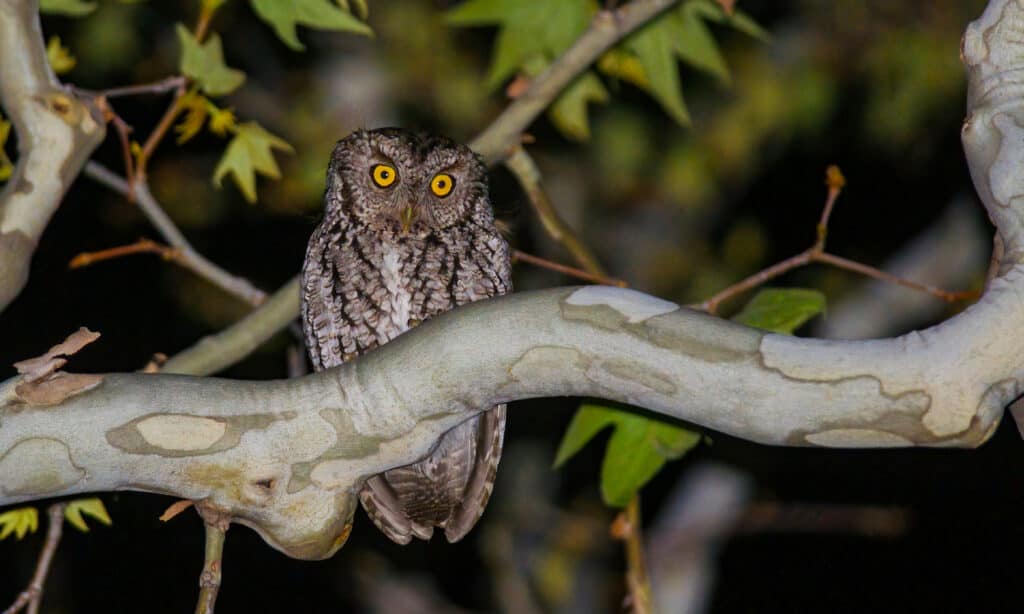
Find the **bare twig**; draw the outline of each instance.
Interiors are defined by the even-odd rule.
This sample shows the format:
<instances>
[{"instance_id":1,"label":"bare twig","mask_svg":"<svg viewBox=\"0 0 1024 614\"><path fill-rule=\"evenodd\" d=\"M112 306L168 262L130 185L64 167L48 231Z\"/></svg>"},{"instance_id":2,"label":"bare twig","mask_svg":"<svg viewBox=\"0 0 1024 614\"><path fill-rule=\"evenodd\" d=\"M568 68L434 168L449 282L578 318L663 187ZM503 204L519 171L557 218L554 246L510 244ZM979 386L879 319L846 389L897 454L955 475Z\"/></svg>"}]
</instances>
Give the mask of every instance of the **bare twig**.
<instances>
[{"instance_id":1,"label":"bare twig","mask_svg":"<svg viewBox=\"0 0 1024 614\"><path fill-rule=\"evenodd\" d=\"M516 146L505 161L505 165L514 175L527 195L534 209L549 236L565 246L579 266L592 274L603 275L603 271L597 259L591 251L560 216L541 186L541 176L539 170L531 157L521 146Z\"/></svg>"},{"instance_id":2,"label":"bare twig","mask_svg":"<svg viewBox=\"0 0 1024 614\"><path fill-rule=\"evenodd\" d=\"M27 607L28 614L36 614L39 608L45 583L52 561L61 539L63 531L64 514L67 504L62 502L53 504L47 508L48 526L45 541L38 560L35 571L28 586L8 609L4 610L3 614L15 614Z\"/></svg>"},{"instance_id":3,"label":"bare twig","mask_svg":"<svg viewBox=\"0 0 1024 614\"><path fill-rule=\"evenodd\" d=\"M156 95L180 89L185 85L186 81L185 77L179 75L170 77L151 83L118 87L101 90L91 90L75 86L74 90L82 95L94 98L112 98L139 95Z\"/></svg>"},{"instance_id":4,"label":"bare twig","mask_svg":"<svg viewBox=\"0 0 1024 614\"><path fill-rule=\"evenodd\" d=\"M532 255L517 249L512 249L512 258L513 262L519 261L562 273L571 276L594 283L620 287L627 287L628 285L625 281L586 271L571 267L539 257Z\"/></svg>"},{"instance_id":5,"label":"bare twig","mask_svg":"<svg viewBox=\"0 0 1024 614\"><path fill-rule=\"evenodd\" d=\"M639 493L631 498L624 511L618 515L612 526L612 537L624 541L627 564L627 583L629 590L629 600L630 610L636 614L650 614L652 610L652 592L645 561L641 522Z\"/></svg>"},{"instance_id":6,"label":"bare twig","mask_svg":"<svg viewBox=\"0 0 1024 614\"><path fill-rule=\"evenodd\" d=\"M113 190L126 196L134 192L135 202L168 243L177 251L176 261L229 293L254 306L261 304L266 298L266 293L256 287L246 279L233 275L207 259L194 249L153 196L145 179L141 174L137 174L135 186L130 186L126 180L95 161L90 161L85 167L84 171L86 175Z\"/></svg>"},{"instance_id":7,"label":"bare twig","mask_svg":"<svg viewBox=\"0 0 1024 614\"><path fill-rule=\"evenodd\" d=\"M68 265L70 269L82 268L101 261L142 253L153 253L159 255L166 260L180 261L180 252L174 248L164 246L145 238L141 238L135 243L92 252L83 252L73 257Z\"/></svg>"},{"instance_id":8,"label":"bare twig","mask_svg":"<svg viewBox=\"0 0 1024 614\"><path fill-rule=\"evenodd\" d=\"M829 220L836 201L845 183L845 179L839 169L835 165L827 167L826 176L826 184L829 190L817 228L816 242L808 249L773 265L732 285L716 294L702 303L691 306L715 314L721 304L791 270L816 262L826 264L884 281L928 293L947 302L976 299L981 294L975 291L953 292L905 279L857 262L831 254L825 251Z\"/></svg>"},{"instance_id":9,"label":"bare twig","mask_svg":"<svg viewBox=\"0 0 1024 614\"><path fill-rule=\"evenodd\" d=\"M214 614L215 604L221 583L223 550L226 532L230 524L230 519L222 513L212 512L201 503L197 503L196 508L204 519L205 529L205 551L204 564L199 581L200 590L195 610L196 614Z\"/></svg>"}]
</instances>

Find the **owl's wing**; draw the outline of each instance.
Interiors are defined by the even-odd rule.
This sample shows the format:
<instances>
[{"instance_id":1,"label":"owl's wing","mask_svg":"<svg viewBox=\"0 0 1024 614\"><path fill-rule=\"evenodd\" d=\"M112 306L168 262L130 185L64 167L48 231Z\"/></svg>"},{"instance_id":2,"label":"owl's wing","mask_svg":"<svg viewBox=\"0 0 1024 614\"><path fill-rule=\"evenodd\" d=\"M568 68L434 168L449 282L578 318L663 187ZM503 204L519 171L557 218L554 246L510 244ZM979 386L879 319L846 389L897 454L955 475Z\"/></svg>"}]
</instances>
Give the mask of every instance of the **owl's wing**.
<instances>
[{"instance_id":1,"label":"owl's wing","mask_svg":"<svg viewBox=\"0 0 1024 614\"><path fill-rule=\"evenodd\" d=\"M476 432L477 437L476 456L461 503L453 509L444 526L447 540L453 543L462 539L472 528L481 516L491 495L502 450L506 416L506 405L502 404L482 414Z\"/></svg>"}]
</instances>

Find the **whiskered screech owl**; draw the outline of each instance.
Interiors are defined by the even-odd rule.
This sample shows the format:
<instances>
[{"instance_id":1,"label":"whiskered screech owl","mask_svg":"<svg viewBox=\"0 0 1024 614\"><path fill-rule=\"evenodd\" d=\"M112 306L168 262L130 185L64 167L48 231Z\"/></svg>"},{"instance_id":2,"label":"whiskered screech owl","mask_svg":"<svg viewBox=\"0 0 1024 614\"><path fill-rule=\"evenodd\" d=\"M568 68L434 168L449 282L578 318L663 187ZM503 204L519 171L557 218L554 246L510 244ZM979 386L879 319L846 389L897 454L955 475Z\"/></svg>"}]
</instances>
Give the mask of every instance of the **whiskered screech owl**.
<instances>
[{"instance_id":1,"label":"whiskered screech owl","mask_svg":"<svg viewBox=\"0 0 1024 614\"><path fill-rule=\"evenodd\" d=\"M509 247L496 228L488 193L487 168L469 148L446 138L394 128L354 132L337 143L328 166L324 218L309 240L302 276L302 319L307 350L316 371L338 365L388 342L422 321L463 304L505 293L511 290ZM422 461L369 478L360 491L360 501L374 523L393 541L406 544L413 536L429 540L435 526L444 528L448 541L460 540L478 520L490 496L502 448L507 408L500 404L449 430Z\"/></svg>"}]
</instances>

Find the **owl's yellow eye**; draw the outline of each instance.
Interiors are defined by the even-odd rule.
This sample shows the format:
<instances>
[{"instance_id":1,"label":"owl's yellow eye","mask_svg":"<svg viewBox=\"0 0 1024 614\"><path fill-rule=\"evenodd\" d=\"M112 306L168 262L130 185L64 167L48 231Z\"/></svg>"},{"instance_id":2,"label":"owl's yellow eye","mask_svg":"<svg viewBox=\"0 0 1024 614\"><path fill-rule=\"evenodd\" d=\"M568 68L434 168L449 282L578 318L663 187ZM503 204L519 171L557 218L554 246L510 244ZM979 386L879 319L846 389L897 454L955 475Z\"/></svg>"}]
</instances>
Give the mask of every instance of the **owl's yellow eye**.
<instances>
[{"instance_id":1,"label":"owl's yellow eye","mask_svg":"<svg viewBox=\"0 0 1024 614\"><path fill-rule=\"evenodd\" d=\"M433 177L430 184L433 194L439 197L444 197L451 193L454 186L454 178L447 174L441 173Z\"/></svg>"},{"instance_id":2,"label":"owl's yellow eye","mask_svg":"<svg viewBox=\"0 0 1024 614\"><path fill-rule=\"evenodd\" d=\"M389 187L397 180L397 172L392 166L385 164L376 164L371 171L371 176L375 184L380 187Z\"/></svg>"}]
</instances>

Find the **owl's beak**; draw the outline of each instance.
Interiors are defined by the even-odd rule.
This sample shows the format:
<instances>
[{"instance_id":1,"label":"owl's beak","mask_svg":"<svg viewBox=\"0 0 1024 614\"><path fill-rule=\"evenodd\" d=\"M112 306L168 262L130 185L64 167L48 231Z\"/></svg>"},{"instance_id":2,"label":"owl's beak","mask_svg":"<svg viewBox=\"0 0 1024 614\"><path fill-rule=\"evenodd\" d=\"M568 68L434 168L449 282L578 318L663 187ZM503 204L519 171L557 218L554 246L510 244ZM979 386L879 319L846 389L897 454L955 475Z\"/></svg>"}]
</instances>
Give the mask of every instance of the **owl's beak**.
<instances>
[{"instance_id":1,"label":"owl's beak","mask_svg":"<svg viewBox=\"0 0 1024 614\"><path fill-rule=\"evenodd\" d=\"M418 216L415 207L410 205L402 209L399 216L399 221L400 221L403 234L408 233L411 226L416 220Z\"/></svg>"}]
</instances>

